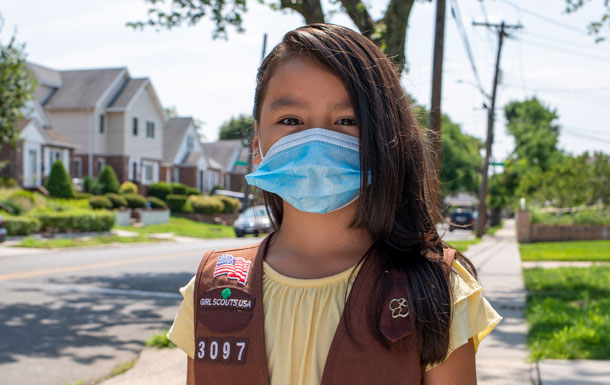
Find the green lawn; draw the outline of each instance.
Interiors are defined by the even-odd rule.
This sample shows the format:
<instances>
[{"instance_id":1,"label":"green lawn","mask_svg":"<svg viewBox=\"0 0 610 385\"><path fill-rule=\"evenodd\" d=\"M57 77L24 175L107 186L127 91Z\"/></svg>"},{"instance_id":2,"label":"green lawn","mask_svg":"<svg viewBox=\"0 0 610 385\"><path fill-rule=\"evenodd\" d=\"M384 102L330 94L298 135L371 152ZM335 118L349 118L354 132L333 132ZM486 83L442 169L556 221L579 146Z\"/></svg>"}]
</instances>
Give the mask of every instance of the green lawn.
<instances>
[{"instance_id":1,"label":"green lawn","mask_svg":"<svg viewBox=\"0 0 610 385\"><path fill-rule=\"evenodd\" d=\"M157 242L162 240L151 238L145 235L141 235L125 237L114 235L105 235L103 236L97 236L89 238L66 238L44 239L37 239L30 237L26 237L19 243L14 246L19 247L44 248L60 248L98 245L114 243L124 243L147 242Z\"/></svg>"},{"instance_id":2,"label":"green lawn","mask_svg":"<svg viewBox=\"0 0 610 385\"><path fill-rule=\"evenodd\" d=\"M466 251L469 246L479 243L481 240L481 238L474 238L476 239L468 240L460 240L452 241L448 242L448 243L462 253Z\"/></svg>"},{"instance_id":3,"label":"green lawn","mask_svg":"<svg viewBox=\"0 0 610 385\"><path fill-rule=\"evenodd\" d=\"M547 260L560 261L610 261L610 240L588 240L586 241L542 242L522 244L519 245L519 250L523 261L543 261Z\"/></svg>"},{"instance_id":4,"label":"green lawn","mask_svg":"<svg viewBox=\"0 0 610 385\"><path fill-rule=\"evenodd\" d=\"M123 230L136 232L140 234L165 233L173 233L178 236L183 236L201 238L234 238L235 234L232 226L219 225L199 222L180 217L170 216L169 222L164 224L158 224L141 227L125 226L115 226L114 228Z\"/></svg>"},{"instance_id":5,"label":"green lawn","mask_svg":"<svg viewBox=\"0 0 610 385\"><path fill-rule=\"evenodd\" d=\"M525 314L529 325L528 342L532 360L538 360L546 358L557 359L610 359L610 266L593 266L582 268L524 269L524 280L528 294Z\"/></svg>"}]
</instances>

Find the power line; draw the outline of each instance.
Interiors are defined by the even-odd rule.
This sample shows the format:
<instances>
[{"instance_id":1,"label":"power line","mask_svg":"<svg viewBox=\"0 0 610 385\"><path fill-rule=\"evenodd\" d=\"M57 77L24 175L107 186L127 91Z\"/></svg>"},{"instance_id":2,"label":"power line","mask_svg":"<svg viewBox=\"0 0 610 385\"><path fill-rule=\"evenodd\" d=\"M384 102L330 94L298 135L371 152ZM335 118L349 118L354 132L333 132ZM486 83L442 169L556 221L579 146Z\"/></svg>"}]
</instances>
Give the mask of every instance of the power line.
<instances>
[{"instance_id":1,"label":"power line","mask_svg":"<svg viewBox=\"0 0 610 385\"><path fill-rule=\"evenodd\" d=\"M587 35L589 34L583 30L561 22L555 20L526 9L515 4L507 0L500 0L510 6L514 8L523 12L531 15L547 22L567 29Z\"/></svg>"},{"instance_id":2,"label":"power line","mask_svg":"<svg viewBox=\"0 0 610 385\"><path fill-rule=\"evenodd\" d=\"M548 43L541 43L529 40L524 39L523 42L527 44L538 46L542 48L559 51L565 53L570 53L578 55L583 57L587 57L598 60L606 61L610 61L610 57L601 56L572 50L564 47L554 46Z\"/></svg>"},{"instance_id":3,"label":"power line","mask_svg":"<svg viewBox=\"0 0 610 385\"><path fill-rule=\"evenodd\" d=\"M475 64L472 52L466 32L462 22L462 20L457 1L453 0L451 7L451 13L454 20L456 24L457 28L468 58L475 76L475 80L476 80L479 91L489 100L489 95L485 92L481 84L480 78Z\"/></svg>"}]
</instances>

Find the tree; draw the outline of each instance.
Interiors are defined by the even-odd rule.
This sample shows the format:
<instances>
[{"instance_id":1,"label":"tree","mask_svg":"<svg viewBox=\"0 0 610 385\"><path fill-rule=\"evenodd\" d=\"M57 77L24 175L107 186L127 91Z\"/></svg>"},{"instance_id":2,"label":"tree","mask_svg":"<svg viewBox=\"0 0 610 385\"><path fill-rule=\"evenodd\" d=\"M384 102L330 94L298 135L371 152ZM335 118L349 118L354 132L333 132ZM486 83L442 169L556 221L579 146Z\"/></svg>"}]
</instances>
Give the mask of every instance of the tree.
<instances>
[{"instance_id":1,"label":"tree","mask_svg":"<svg viewBox=\"0 0 610 385\"><path fill-rule=\"evenodd\" d=\"M460 192L468 192L474 194L478 192L481 181L481 170L483 162L480 151L483 147L483 142L478 138L463 133L460 126L451 120L447 115L443 114L441 120L441 151L440 194L443 196ZM418 105L414 105L414 114L421 127L427 132L429 127L429 112L422 106Z\"/></svg>"},{"instance_id":2,"label":"tree","mask_svg":"<svg viewBox=\"0 0 610 385\"><path fill-rule=\"evenodd\" d=\"M238 33L246 32L242 25L243 16L247 10L247 0L204 0L194 1L172 0L167 3L157 0L143 0L151 5L148 11L148 20L144 21L128 22L127 26L136 29L142 29L146 26L164 27L168 29L181 26L182 24L195 25L208 14L215 24L215 28L212 33L213 39L222 38L227 39L227 26L233 26ZM379 46L383 52L395 62L401 74L405 66L406 34L410 13L416 0L389 0L386 10L381 18L374 20L369 12L369 7L361 0L331 0L331 3L339 8L328 11L327 16L341 11L347 14L362 34L369 38ZM275 11L292 10L302 15L306 24L318 22L325 22L325 15L320 0L256 0L260 3L268 6Z\"/></svg>"},{"instance_id":3,"label":"tree","mask_svg":"<svg viewBox=\"0 0 610 385\"><path fill-rule=\"evenodd\" d=\"M106 165L99 174L98 179L100 186L102 194L111 193L118 193L120 185L117 177L114 170L110 165Z\"/></svg>"},{"instance_id":4,"label":"tree","mask_svg":"<svg viewBox=\"0 0 610 385\"><path fill-rule=\"evenodd\" d=\"M0 101L0 147L6 144L15 150L19 141L20 132L15 125L16 122L24 118L23 110L26 102L32 98L32 94L37 85L35 79L25 66L26 60L26 55L24 51L25 44L17 44L14 33L7 45L3 45L0 41ZM0 33L5 22L0 14ZM0 164L0 169L6 165L6 161Z\"/></svg>"},{"instance_id":5,"label":"tree","mask_svg":"<svg viewBox=\"0 0 610 385\"><path fill-rule=\"evenodd\" d=\"M601 36L601 30L605 24L610 28L610 0L603 0L605 10L602 14L599 20L594 21L590 22L587 27L588 33L596 36L595 42L598 43L606 40L607 37ZM565 11L568 13L573 13L582 8L586 2L589 2L589 0L566 0L566 7Z\"/></svg>"},{"instance_id":6,"label":"tree","mask_svg":"<svg viewBox=\"0 0 610 385\"><path fill-rule=\"evenodd\" d=\"M75 191L70 178L61 160L57 159L53 164L45 187L51 196L61 198L75 198Z\"/></svg>"},{"instance_id":7,"label":"tree","mask_svg":"<svg viewBox=\"0 0 610 385\"><path fill-rule=\"evenodd\" d=\"M250 115L240 114L237 118L233 117L228 121L223 124L220 128L219 135L219 140L232 139L239 139L248 138L250 134L253 129L254 121L253 117Z\"/></svg>"},{"instance_id":8,"label":"tree","mask_svg":"<svg viewBox=\"0 0 610 385\"><path fill-rule=\"evenodd\" d=\"M167 117L167 118L171 118L178 117L178 114L176 106L170 106L165 108L164 107L164 111Z\"/></svg>"}]
</instances>

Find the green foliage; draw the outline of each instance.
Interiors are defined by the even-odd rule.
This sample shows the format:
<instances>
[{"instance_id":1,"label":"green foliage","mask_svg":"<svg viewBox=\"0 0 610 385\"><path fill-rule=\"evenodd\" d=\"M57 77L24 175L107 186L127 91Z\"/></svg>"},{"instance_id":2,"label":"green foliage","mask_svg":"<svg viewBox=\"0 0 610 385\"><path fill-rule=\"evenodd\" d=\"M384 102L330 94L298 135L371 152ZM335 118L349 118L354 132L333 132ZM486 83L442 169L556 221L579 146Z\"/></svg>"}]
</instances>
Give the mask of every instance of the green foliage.
<instances>
[{"instance_id":1,"label":"green foliage","mask_svg":"<svg viewBox=\"0 0 610 385\"><path fill-rule=\"evenodd\" d=\"M39 220L41 224L40 230L55 231L64 232L69 230L74 231L108 231L113 227L115 219L114 213L106 210L92 210L76 209L61 211L57 211L50 209L45 209L39 208L31 215Z\"/></svg>"},{"instance_id":2,"label":"green foliage","mask_svg":"<svg viewBox=\"0 0 610 385\"><path fill-rule=\"evenodd\" d=\"M172 341L167 338L168 329L162 329L162 332L156 334L149 338L146 342L146 347L169 348L177 347Z\"/></svg>"},{"instance_id":3,"label":"green foliage","mask_svg":"<svg viewBox=\"0 0 610 385\"><path fill-rule=\"evenodd\" d=\"M57 159L52 165L49 177L46 186L45 186L49 193L52 197L67 198L75 198L75 191L71 181L70 177L65 168L61 160Z\"/></svg>"},{"instance_id":4,"label":"green foliage","mask_svg":"<svg viewBox=\"0 0 610 385\"><path fill-rule=\"evenodd\" d=\"M78 199L88 199L93 196L93 194L84 192L75 192L75 198Z\"/></svg>"},{"instance_id":5,"label":"green foliage","mask_svg":"<svg viewBox=\"0 0 610 385\"><path fill-rule=\"evenodd\" d=\"M17 235L27 235L39 231L41 224L39 220L33 217L27 216L23 216L3 215L2 217L4 221L4 226L7 230L7 234L10 236Z\"/></svg>"},{"instance_id":6,"label":"green foliage","mask_svg":"<svg viewBox=\"0 0 610 385\"><path fill-rule=\"evenodd\" d=\"M223 212L225 206L222 200L217 196L192 196L188 198L193 208L193 212L204 214L215 214Z\"/></svg>"},{"instance_id":7,"label":"green foliage","mask_svg":"<svg viewBox=\"0 0 610 385\"><path fill-rule=\"evenodd\" d=\"M241 205L241 203L238 199L230 197L219 195L214 197L218 198L223 204L223 208L222 212L225 213L234 213L238 212Z\"/></svg>"},{"instance_id":8,"label":"green foliage","mask_svg":"<svg viewBox=\"0 0 610 385\"><path fill-rule=\"evenodd\" d=\"M519 244L519 251L523 261L603 261L610 262L610 240L587 240L583 241L540 242Z\"/></svg>"},{"instance_id":9,"label":"green foliage","mask_svg":"<svg viewBox=\"0 0 610 385\"><path fill-rule=\"evenodd\" d=\"M111 165L106 165L99 174L98 178L98 182L101 187L101 194L112 193L119 193L119 182L114 170Z\"/></svg>"},{"instance_id":10,"label":"green foliage","mask_svg":"<svg viewBox=\"0 0 610 385\"><path fill-rule=\"evenodd\" d=\"M166 203L162 200L158 198L153 196L149 196L147 199L150 204L150 207L155 208L166 208L168 207Z\"/></svg>"},{"instance_id":11,"label":"green foliage","mask_svg":"<svg viewBox=\"0 0 610 385\"><path fill-rule=\"evenodd\" d=\"M184 184L176 182L170 184L171 192L171 194L178 195L186 195L187 186L184 185Z\"/></svg>"},{"instance_id":12,"label":"green foliage","mask_svg":"<svg viewBox=\"0 0 610 385\"><path fill-rule=\"evenodd\" d=\"M0 98L1 102L0 115L0 147L5 144L14 149L16 148L20 137L20 130L16 127L15 123L24 118L23 111L26 101L33 99L33 93L37 85L35 78L26 67L26 55L24 51L25 44L19 44L14 35L8 39L8 44L4 45L1 41L6 39L0 39ZM4 19L0 16L0 33L4 24ZM9 162L3 161L0 170Z\"/></svg>"},{"instance_id":13,"label":"green foliage","mask_svg":"<svg viewBox=\"0 0 610 385\"><path fill-rule=\"evenodd\" d=\"M228 121L222 124L220 128L219 137L220 140L233 139L238 139L247 138L251 136L253 131L254 123L254 118L250 115L240 114L237 118L233 117Z\"/></svg>"},{"instance_id":14,"label":"green foliage","mask_svg":"<svg viewBox=\"0 0 610 385\"><path fill-rule=\"evenodd\" d=\"M137 194L125 194L121 195L126 199L128 207L133 209L134 208L141 208L146 207L146 199L144 196Z\"/></svg>"},{"instance_id":15,"label":"green foliage","mask_svg":"<svg viewBox=\"0 0 610 385\"><path fill-rule=\"evenodd\" d=\"M610 359L610 266L597 266L584 268L524 269L524 282L528 292L525 313L529 327L527 341L533 360L548 359Z\"/></svg>"},{"instance_id":16,"label":"green foliage","mask_svg":"<svg viewBox=\"0 0 610 385\"><path fill-rule=\"evenodd\" d=\"M216 190L223 190L224 188L220 185L214 185L209 192L209 195L213 195Z\"/></svg>"},{"instance_id":17,"label":"green foliage","mask_svg":"<svg viewBox=\"0 0 610 385\"><path fill-rule=\"evenodd\" d=\"M168 194L165 200L172 213L173 212L181 212L183 207L185 204L187 197L186 195Z\"/></svg>"},{"instance_id":18,"label":"green foliage","mask_svg":"<svg viewBox=\"0 0 610 385\"><path fill-rule=\"evenodd\" d=\"M136 194L138 193L138 189L137 185L130 181L124 181L119 188L119 193L122 194Z\"/></svg>"},{"instance_id":19,"label":"green foliage","mask_svg":"<svg viewBox=\"0 0 610 385\"><path fill-rule=\"evenodd\" d=\"M176 216L170 216L169 223L149 225L142 227L124 226L116 226L117 228L132 231L141 234L166 233L173 233L178 236L185 236L206 239L228 238L236 236L232 226L200 222Z\"/></svg>"},{"instance_id":20,"label":"green foliage","mask_svg":"<svg viewBox=\"0 0 610 385\"><path fill-rule=\"evenodd\" d=\"M24 214L32 209L37 206L41 206L45 204L44 198L41 194L30 191L24 190L15 190L6 196L4 203L13 209L12 214L17 215Z\"/></svg>"},{"instance_id":21,"label":"green foliage","mask_svg":"<svg viewBox=\"0 0 610 385\"><path fill-rule=\"evenodd\" d=\"M108 197L104 196L93 196L89 198L89 203L92 209L111 209L113 206L112 202Z\"/></svg>"},{"instance_id":22,"label":"green foliage","mask_svg":"<svg viewBox=\"0 0 610 385\"><path fill-rule=\"evenodd\" d=\"M603 209L589 209L585 210L580 210L569 213L552 213L542 212L535 210L531 210L531 223L555 225L610 225L610 211Z\"/></svg>"},{"instance_id":23,"label":"green foliage","mask_svg":"<svg viewBox=\"0 0 610 385\"><path fill-rule=\"evenodd\" d=\"M101 193L101 186L96 179L86 174L83 178L83 188L84 192L95 195L100 195Z\"/></svg>"},{"instance_id":24,"label":"green foliage","mask_svg":"<svg viewBox=\"0 0 610 385\"><path fill-rule=\"evenodd\" d=\"M18 187L18 185L15 179L11 177L2 175L4 176L0 176L0 188L9 188ZM1 166L0 168L1 170Z\"/></svg>"},{"instance_id":25,"label":"green foliage","mask_svg":"<svg viewBox=\"0 0 610 385\"><path fill-rule=\"evenodd\" d=\"M106 193L105 196L110 200L112 204L112 208L128 207L128 203L124 196L114 193Z\"/></svg>"},{"instance_id":26,"label":"green foliage","mask_svg":"<svg viewBox=\"0 0 610 385\"><path fill-rule=\"evenodd\" d=\"M199 189L191 187L187 187L186 190L186 195L202 195L202 193Z\"/></svg>"},{"instance_id":27,"label":"green foliage","mask_svg":"<svg viewBox=\"0 0 610 385\"><path fill-rule=\"evenodd\" d=\"M162 200L165 200L167 195L170 194L172 190L170 185L164 182L157 182L159 183L154 183L149 185L148 188L148 196L153 196L158 198Z\"/></svg>"}]
</instances>

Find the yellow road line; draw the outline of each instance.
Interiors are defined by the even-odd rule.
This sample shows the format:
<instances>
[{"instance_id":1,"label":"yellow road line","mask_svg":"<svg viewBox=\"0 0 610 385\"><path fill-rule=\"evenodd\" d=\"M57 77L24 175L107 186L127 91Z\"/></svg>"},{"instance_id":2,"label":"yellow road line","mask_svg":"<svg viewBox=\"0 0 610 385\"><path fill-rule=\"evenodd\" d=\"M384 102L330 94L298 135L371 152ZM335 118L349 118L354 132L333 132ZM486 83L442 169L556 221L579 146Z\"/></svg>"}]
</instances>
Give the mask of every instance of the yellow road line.
<instances>
[{"instance_id":1,"label":"yellow road line","mask_svg":"<svg viewBox=\"0 0 610 385\"><path fill-rule=\"evenodd\" d=\"M98 263L85 264L48 269L34 270L4 274L0 274L0 281L5 281L15 279L21 279L53 274L70 272L82 270L87 270L112 266L137 263L149 261L159 260L191 255L195 252L191 251L189 252L179 252L145 257L121 259Z\"/></svg>"}]
</instances>

